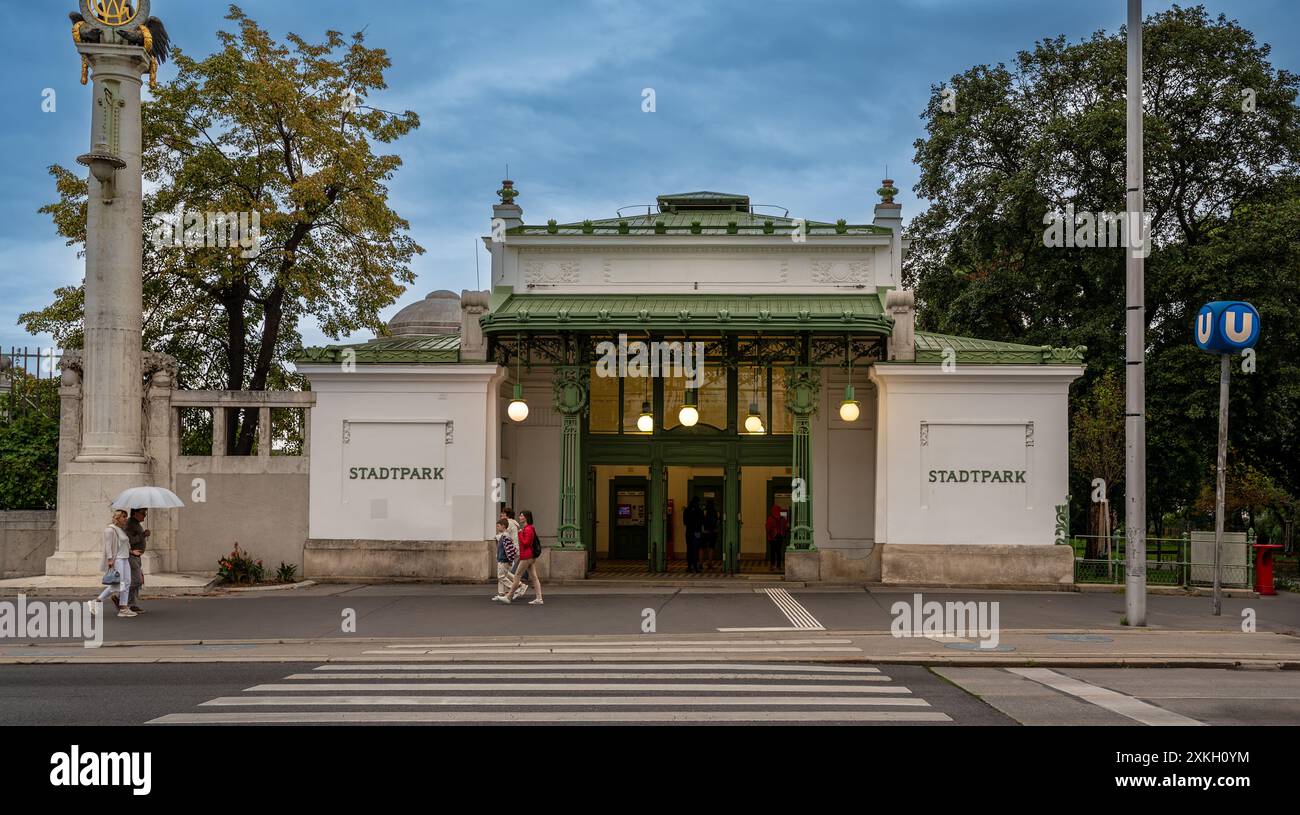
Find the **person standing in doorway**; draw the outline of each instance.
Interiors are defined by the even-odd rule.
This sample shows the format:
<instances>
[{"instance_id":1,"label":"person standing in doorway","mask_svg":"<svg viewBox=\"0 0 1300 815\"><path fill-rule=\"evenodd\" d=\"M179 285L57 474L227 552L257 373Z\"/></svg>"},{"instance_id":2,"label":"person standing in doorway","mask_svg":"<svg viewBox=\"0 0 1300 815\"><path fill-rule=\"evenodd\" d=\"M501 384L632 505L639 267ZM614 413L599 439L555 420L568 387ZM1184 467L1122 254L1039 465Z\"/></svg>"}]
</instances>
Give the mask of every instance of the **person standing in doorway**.
<instances>
[{"instance_id":1,"label":"person standing in doorway","mask_svg":"<svg viewBox=\"0 0 1300 815\"><path fill-rule=\"evenodd\" d=\"M146 540L151 534L151 530L145 529L142 524L147 518L147 508L132 509L124 530L130 543L129 558L131 583L128 600L129 609L138 614L144 612L138 605L139 590L144 586L144 577L142 569L142 558L146 545Z\"/></svg>"},{"instance_id":2,"label":"person standing in doorway","mask_svg":"<svg viewBox=\"0 0 1300 815\"><path fill-rule=\"evenodd\" d=\"M689 572L700 572L699 559L699 553L703 523L703 512L697 495L691 501L683 513L687 550L687 568Z\"/></svg>"},{"instance_id":3,"label":"person standing in doorway","mask_svg":"<svg viewBox=\"0 0 1300 815\"><path fill-rule=\"evenodd\" d=\"M779 505L774 502L770 509L766 522L767 554L767 560L769 567L775 570L782 568L786 536L788 532L788 524Z\"/></svg>"},{"instance_id":4,"label":"person standing in doorway","mask_svg":"<svg viewBox=\"0 0 1300 815\"><path fill-rule=\"evenodd\" d=\"M715 566L716 553L719 531L719 514L714 500L710 497L705 504L702 518L701 537L701 555L705 568L711 569Z\"/></svg>"},{"instance_id":5,"label":"person standing in doorway","mask_svg":"<svg viewBox=\"0 0 1300 815\"><path fill-rule=\"evenodd\" d=\"M530 574L533 586L538 596L528 604L533 605L544 605L541 585L536 573L529 570L541 553L541 542L534 525L532 513L528 511L520 511L520 519L524 523L519 533L520 560L512 582L505 593L494 597L494 601L510 604L514 593L518 586L523 575Z\"/></svg>"},{"instance_id":6,"label":"person standing in doorway","mask_svg":"<svg viewBox=\"0 0 1300 815\"><path fill-rule=\"evenodd\" d=\"M102 550L106 570L116 570L119 579L118 583L106 585L96 600L87 602L89 612L94 616L105 598L117 592L114 600L118 608L118 617L136 617L136 613L130 610L128 600L130 585L130 574L129 557L130 543L124 530L128 518L126 510L117 510L113 512L111 524L104 529L102 539Z\"/></svg>"}]
</instances>

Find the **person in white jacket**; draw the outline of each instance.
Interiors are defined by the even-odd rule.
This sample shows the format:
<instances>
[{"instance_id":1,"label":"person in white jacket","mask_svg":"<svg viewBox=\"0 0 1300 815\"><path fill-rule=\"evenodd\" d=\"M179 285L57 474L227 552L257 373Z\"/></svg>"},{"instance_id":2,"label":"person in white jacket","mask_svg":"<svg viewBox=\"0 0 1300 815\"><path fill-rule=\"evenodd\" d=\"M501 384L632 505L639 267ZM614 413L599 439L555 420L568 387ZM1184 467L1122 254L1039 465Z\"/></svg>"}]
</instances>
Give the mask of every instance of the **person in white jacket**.
<instances>
[{"instance_id":1,"label":"person in white jacket","mask_svg":"<svg viewBox=\"0 0 1300 815\"><path fill-rule=\"evenodd\" d=\"M89 612L94 615L105 598L116 592L118 596L118 617L133 617L138 615L129 608L128 599L131 582L131 574L129 561L130 549L130 541L124 530L129 515L123 510L116 510L113 514L111 524L103 530L103 553L105 561L105 570L116 569L120 579L116 585L107 585L95 601L88 601Z\"/></svg>"}]
</instances>

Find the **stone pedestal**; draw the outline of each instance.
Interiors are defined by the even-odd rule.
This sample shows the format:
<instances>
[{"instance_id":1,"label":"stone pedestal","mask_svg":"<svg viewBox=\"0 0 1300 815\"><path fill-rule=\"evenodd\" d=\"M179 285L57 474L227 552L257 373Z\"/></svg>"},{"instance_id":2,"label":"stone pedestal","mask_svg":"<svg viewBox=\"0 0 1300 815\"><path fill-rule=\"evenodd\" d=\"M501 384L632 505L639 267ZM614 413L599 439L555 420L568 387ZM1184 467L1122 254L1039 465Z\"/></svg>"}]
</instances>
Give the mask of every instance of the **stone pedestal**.
<instances>
[{"instance_id":1,"label":"stone pedestal","mask_svg":"<svg viewBox=\"0 0 1300 815\"><path fill-rule=\"evenodd\" d=\"M583 550L546 548L540 562L539 577L543 580L564 581L585 580L587 573L587 552Z\"/></svg>"},{"instance_id":2,"label":"stone pedestal","mask_svg":"<svg viewBox=\"0 0 1300 815\"><path fill-rule=\"evenodd\" d=\"M819 582L821 578L821 559L820 552L816 550L796 550L788 549L785 553L785 571L784 580L794 582Z\"/></svg>"},{"instance_id":3,"label":"stone pedestal","mask_svg":"<svg viewBox=\"0 0 1300 815\"><path fill-rule=\"evenodd\" d=\"M883 544L882 548L882 582L888 585L914 585L975 588L1064 587L1073 585L1074 559L1072 547L1062 545L944 544Z\"/></svg>"}]
</instances>

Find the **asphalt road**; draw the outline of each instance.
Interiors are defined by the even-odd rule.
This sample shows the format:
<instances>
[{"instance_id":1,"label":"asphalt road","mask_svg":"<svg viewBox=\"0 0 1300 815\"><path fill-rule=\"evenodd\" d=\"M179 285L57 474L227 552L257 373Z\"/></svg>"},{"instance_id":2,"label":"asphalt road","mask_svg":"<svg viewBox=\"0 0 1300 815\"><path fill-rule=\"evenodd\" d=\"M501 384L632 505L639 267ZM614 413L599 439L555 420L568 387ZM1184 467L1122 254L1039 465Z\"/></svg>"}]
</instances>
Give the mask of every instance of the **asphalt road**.
<instances>
[{"instance_id":1,"label":"asphalt road","mask_svg":"<svg viewBox=\"0 0 1300 815\"><path fill-rule=\"evenodd\" d=\"M1148 725L1300 725L1300 686L1293 672L1202 669L1076 669L926 668L902 665L889 666L743 663L571 664L558 660L544 663L483 665L262 663L48 665L0 666L0 726L25 725L408 723L497 724L679 723L683 724L754 723L985 725L1143 726Z\"/></svg>"},{"instance_id":2,"label":"asphalt road","mask_svg":"<svg viewBox=\"0 0 1300 815\"><path fill-rule=\"evenodd\" d=\"M773 599L759 591L617 587L568 587L546 592L546 605L539 607L520 602L506 607L490 601L491 586L450 586L410 584L381 586L318 586L292 591L206 597L144 599L146 614L130 619L107 618L105 638L110 641L378 637L549 635L620 635L641 633L646 608L654 610L656 634L712 633L727 627L787 626L792 623ZM1086 593L947 591L921 591L924 601L997 600L1000 626L1004 629L1117 629L1124 612L1123 595ZM1254 609L1258 631L1300 631L1300 594L1282 593L1275 597L1224 600L1222 617L1211 616L1209 597L1149 596L1149 628L1241 631L1243 609ZM792 589L789 594L828 630L888 630L893 619L890 609L894 601L912 600L913 591L846 589ZM0 641L0 654L6 645L31 641L14 638ZM344 621L355 619L355 631L344 631Z\"/></svg>"}]
</instances>

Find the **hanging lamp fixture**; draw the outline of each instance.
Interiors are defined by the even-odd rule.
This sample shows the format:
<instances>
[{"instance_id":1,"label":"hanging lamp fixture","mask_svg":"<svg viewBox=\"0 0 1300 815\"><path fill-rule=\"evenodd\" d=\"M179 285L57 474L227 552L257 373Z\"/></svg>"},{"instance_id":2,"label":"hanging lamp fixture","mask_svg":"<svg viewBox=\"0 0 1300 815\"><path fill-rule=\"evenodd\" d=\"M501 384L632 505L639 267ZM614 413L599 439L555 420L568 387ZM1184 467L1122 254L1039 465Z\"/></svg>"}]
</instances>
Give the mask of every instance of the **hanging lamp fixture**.
<instances>
[{"instance_id":1,"label":"hanging lamp fixture","mask_svg":"<svg viewBox=\"0 0 1300 815\"><path fill-rule=\"evenodd\" d=\"M679 412L678 418L681 425L685 427L692 427L696 425L699 419L697 389L687 386L685 390L685 401Z\"/></svg>"},{"instance_id":2,"label":"hanging lamp fixture","mask_svg":"<svg viewBox=\"0 0 1300 815\"><path fill-rule=\"evenodd\" d=\"M515 422L523 422L529 414L529 409L523 395L521 376L521 358L518 353L521 337L517 337L516 356L516 380L513 391L513 398L508 407L507 412L510 419Z\"/></svg>"},{"instance_id":3,"label":"hanging lamp fixture","mask_svg":"<svg viewBox=\"0 0 1300 815\"><path fill-rule=\"evenodd\" d=\"M852 382L853 361L852 356L852 342L851 337L846 337L846 357L848 373L848 382L845 387L845 393L844 398L839 408L839 414L841 419L846 422L855 422L860 416L860 404L856 401Z\"/></svg>"}]
</instances>

